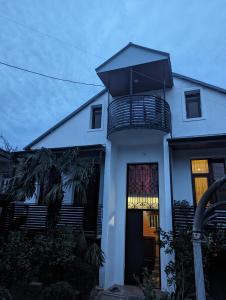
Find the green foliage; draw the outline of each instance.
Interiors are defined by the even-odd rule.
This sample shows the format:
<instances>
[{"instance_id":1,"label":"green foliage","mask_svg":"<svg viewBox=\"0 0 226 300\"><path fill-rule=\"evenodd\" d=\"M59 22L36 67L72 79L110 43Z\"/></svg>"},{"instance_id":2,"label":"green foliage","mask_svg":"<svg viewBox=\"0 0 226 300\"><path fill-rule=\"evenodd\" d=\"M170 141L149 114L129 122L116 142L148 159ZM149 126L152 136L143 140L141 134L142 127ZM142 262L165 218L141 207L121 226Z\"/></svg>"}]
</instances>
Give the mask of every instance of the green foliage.
<instances>
[{"instance_id":1,"label":"green foliage","mask_svg":"<svg viewBox=\"0 0 226 300\"><path fill-rule=\"evenodd\" d=\"M166 295L164 299L175 300L184 300L195 299L195 287L194 264L193 259L192 228L188 227L184 230L176 233L160 231L161 240L160 242L160 246L165 249L166 254L170 254L176 259L172 259L165 268L168 284L175 291ZM205 230L202 237L202 248L205 283L207 296L209 296L209 275L212 257L215 256L223 250L226 250L226 230L217 228L217 230ZM190 204L186 201L175 201L175 204L186 211L186 209L190 210Z\"/></svg>"},{"instance_id":2,"label":"green foliage","mask_svg":"<svg viewBox=\"0 0 226 300\"><path fill-rule=\"evenodd\" d=\"M15 167L15 176L11 179L8 192L9 196L9 200L23 201L27 198L31 198L35 195L37 183L42 186L38 201L48 205L48 215L47 226L50 234L53 234L58 220L64 193L68 187L72 186L76 188L78 196L78 201L82 203L86 203L86 188L95 171L93 159L87 158L80 158L78 149L66 150L58 154L49 149L43 148L42 149L30 152L30 153L16 159Z\"/></svg>"},{"instance_id":3,"label":"green foliage","mask_svg":"<svg viewBox=\"0 0 226 300\"><path fill-rule=\"evenodd\" d=\"M140 277L134 276L134 277L138 284L142 290L144 294L146 300L157 300L156 295L155 288L156 290L156 285L152 276L152 273L147 269L149 268L144 268L144 269L142 273L142 283L139 278Z\"/></svg>"},{"instance_id":4,"label":"green foliage","mask_svg":"<svg viewBox=\"0 0 226 300\"><path fill-rule=\"evenodd\" d=\"M103 253L96 244L91 243L86 240L83 232L77 235L69 229L64 231L56 232L54 236L44 235L39 234L32 238L28 238L28 236L19 232L11 232L7 239L0 245L0 284L7 287L11 287L19 284L23 285L34 278L42 282L47 285L60 281L67 281L75 288L84 294L88 294L97 283L98 268L103 265L104 261Z\"/></svg>"},{"instance_id":5,"label":"green foliage","mask_svg":"<svg viewBox=\"0 0 226 300\"><path fill-rule=\"evenodd\" d=\"M4 289L6 288L0 286L0 300L12 300L12 297L9 291L7 290L9 289Z\"/></svg>"},{"instance_id":6,"label":"green foliage","mask_svg":"<svg viewBox=\"0 0 226 300\"><path fill-rule=\"evenodd\" d=\"M91 265L97 268L98 268L104 264L105 260L104 254L100 247L95 243L93 243L87 250L85 256L85 261Z\"/></svg>"},{"instance_id":7,"label":"green foliage","mask_svg":"<svg viewBox=\"0 0 226 300\"><path fill-rule=\"evenodd\" d=\"M74 290L70 284L66 282L58 282L54 284L53 284L45 289L43 292L43 300L76 300L76 296L78 295L78 292Z\"/></svg>"},{"instance_id":8,"label":"green foliage","mask_svg":"<svg viewBox=\"0 0 226 300\"><path fill-rule=\"evenodd\" d=\"M186 231L181 231L176 235L172 232L167 232L161 231L161 245L165 250L165 254L175 254L175 261L171 260L165 268L165 272L167 276L168 285L174 289L174 293L171 295L172 299L184 300L193 299L195 294L194 270L193 265L193 254L192 237L192 233L191 229Z\"/></svg>"},{"instance_id":9,"label":"green foliage","mask_svg":"<svg viewBox=\"0 0 226 300\"><path fill-rule=\"evenodd\" d=\"M1 244L0 249L0 284L3 286L9 287L15 284L23 283L28 281L31 275L32 271L31 259L32 255L32 247L31 243L24 235L19 232L11 232L8 237L8 240Z\"/></svg>"}]
</instances>

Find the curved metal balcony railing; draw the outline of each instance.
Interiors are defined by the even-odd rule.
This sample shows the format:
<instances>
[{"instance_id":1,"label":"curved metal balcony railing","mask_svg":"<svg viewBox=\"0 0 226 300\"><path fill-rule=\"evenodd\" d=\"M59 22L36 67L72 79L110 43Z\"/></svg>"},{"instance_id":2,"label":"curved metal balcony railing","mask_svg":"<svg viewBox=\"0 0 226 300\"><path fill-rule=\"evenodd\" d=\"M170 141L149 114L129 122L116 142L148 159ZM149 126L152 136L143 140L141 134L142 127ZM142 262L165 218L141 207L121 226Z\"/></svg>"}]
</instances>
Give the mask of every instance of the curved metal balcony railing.
<instances>
[{"instance_id":1,"label":"curved metal balcony railing","mask_svg":"<svg viewBox=\"0 0 226 300\"><path fill-rule=\"evenodd\" d=\"M154 129L163 131L169 133L171 129L171 116L169 104L165 100L161 98L149 95L134 95L130 96L126 96L117 98L110 103L108 107L108 138L113 132L120 131L126 129Z\"/></svg>"}]
</instances>

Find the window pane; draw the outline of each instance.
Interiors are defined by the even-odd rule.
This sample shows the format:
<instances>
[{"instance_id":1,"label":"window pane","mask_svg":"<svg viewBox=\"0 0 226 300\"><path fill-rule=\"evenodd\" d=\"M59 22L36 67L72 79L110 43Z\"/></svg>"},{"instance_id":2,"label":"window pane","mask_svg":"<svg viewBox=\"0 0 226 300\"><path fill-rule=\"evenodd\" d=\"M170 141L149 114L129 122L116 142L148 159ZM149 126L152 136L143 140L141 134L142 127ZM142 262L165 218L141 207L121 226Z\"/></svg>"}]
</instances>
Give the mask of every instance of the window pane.
<instances>
[{"instance_id":1,"label":"window pane","mask_svg":"<svg viewBox=\"0 0 226 300\"><path fill-rule=\"evenodd\" d=\"M157 232L159 225L158 211L143 211L143 237L156 237L157 233Z\"/></svg>"},{"instance_id":2,"label":"window pane","mask_svg":"<svg viewBox=\"0 0 226 300\"><path fill-rule=\"evenodd\" d=\"M197 177L194 179L195 187L195 193L196 203L198 204L199 201L204 193L208 188L208 181L207 177Z\"/></svg>"},{"instance_id":3,"label":"window pane","mask_svg":"<svg viewBox=\"0 0 226 300\"><path fill-rule=\"evenodd\" d=\"M224 163L218 162L213 162L212 164L211 162L213 173L213 179L214 181L221 178L221 177L225 176L225 168Z\"/></svg>"},{"instance_id":4,"label":"window pane","mask_svg":"<svg viewBox=\"0 0 226 300\"><path fill-rule=\"evenodd\" d=\"M187 118L194 118L201 117L201 110L200 95L200 91L198 90L194 90L196 91L191 91L185 92L186 110L186 114Z\"/></svg>"},{"instance_id":5,"label":"window pane","mask_svg":"<svg viewBox=\"0 0 226 300\"><path fill-rule=\"evenodd\" d=\"M102 108L100 107L95 107L97 108L93 108L92 113L92 129L101 128L101 124Z\"/></svg>"},{"instance_id":6,"label":"window pane","mask_svg":"<svg viewBox=\"0 0 226 300\"><path fill-rule=\"evenodd\" d=\"M193 160L191 161L192 165L192 173L195 174L209 173L208 160Z\"/></svg>"},{"instance_id":7,"label":"window pane","mask_svg":"<svg viewBox=\"0 0 226 300\"><path fill-rule=\"evenodd\" d=\"M128 209L158 209L159 198L158 195L158 174L157 165L142 164L140 165L128 165L128 186L127 190L128 196Z\"/></svg>"}]
</instances>

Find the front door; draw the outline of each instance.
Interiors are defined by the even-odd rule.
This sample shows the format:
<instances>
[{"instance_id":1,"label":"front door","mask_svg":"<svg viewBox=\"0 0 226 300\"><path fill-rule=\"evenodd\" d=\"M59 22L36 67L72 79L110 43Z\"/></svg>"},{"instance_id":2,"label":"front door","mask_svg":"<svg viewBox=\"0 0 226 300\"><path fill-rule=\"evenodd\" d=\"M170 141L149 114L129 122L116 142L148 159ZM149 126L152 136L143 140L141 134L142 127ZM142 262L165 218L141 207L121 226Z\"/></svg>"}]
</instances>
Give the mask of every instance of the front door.
<instances>
[{"instance_id":1,"label":"front door","mask_svg":"<svg viewBox=\"0 0 226 300\"><path fill-rule=\"evenodd\" d=\"M160 254L158 241L159 237L157 230L159 226L159 202L158 179L158 165L155 163L151 164L129 164L127 170L127 203L126 226L126 243L125 266L125 284L136 284L135 277L141 277L144 268L147 267L152 274L158 287L160 284Z\"/></svg>"}]
</instances>

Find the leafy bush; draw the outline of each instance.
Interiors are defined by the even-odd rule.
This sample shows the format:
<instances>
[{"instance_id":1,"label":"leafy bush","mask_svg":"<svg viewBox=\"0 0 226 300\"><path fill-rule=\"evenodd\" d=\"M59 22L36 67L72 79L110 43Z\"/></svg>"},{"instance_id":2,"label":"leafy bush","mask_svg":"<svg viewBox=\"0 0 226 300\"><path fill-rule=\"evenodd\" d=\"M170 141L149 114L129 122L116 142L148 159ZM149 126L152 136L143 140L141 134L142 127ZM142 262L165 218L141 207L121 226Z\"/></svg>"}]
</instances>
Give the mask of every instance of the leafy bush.
<instances>
[{"instance_id":1,"label":"leafy bush","mask_svg":"<svg viewBox=\"0 0 226 300\"><path fill-rule=\"evenodd\" d=\"M88 244L82 231L77 237L70 231L64 231L58 233L54 238L47 236L40 235L35 238L33 249L33 258L32 265L38 270L39 278L44 284L50 284L59 281L67 281L80 290L85 286L85 289L91 288L96 284L98 268L103 265L104 259L103 254L99 247L95 244Z\"/></svg>"},{"instance_id":2,"label":"leafy bush","mask_svg":"<svg viewBox=\"0 0 226 300\"><path fill-rule=\"evenodd\" d=\"M194 272L193 261L192 230L180 231L176 236L173 232L167 232L161 231L161 246L165 248L165 254L171 254L175 253L175 261L171 260L166 267L165 270L167 277L168 285L174 289L175 294L173 299L193 299L195 292Z\"/></svg>"},{"instance_id":3,"label":"leafy bush","mask_svg":"<svg viewBox=\"0 0 226 300\"><path fill-rule=\"evenodd\" d=\"M87 242L83 232L76 236L71 230L65 230L56 233L55 236L48 236L39 234L34 237L28 237L25 233L17 232L11 232L8 237L0 245L0 284L8 288L23 284L34 279L42 282L46 285L61 281L67 281L76 289L82 293L88 295L91 289L97 284L98 276L98 268L103 265L104 261L103 253L97 244Z\"/></svg>"},{"instance_id":4,"label":"leafy bush","mask_svg":"<svg viewBox=\"0 0 226 300\"><path fill-rule=\"evenodd\" d=\"M32 273L31 256L32 258L32 244L25 235L20 232L11 232L9 235L7 240L1 244L0 249L0 284L9 288L16 283L27 282L30 277Z\"/></svg>"},{"instance_id":5,"label":"leafy bush","mask_svg":"<svg viewBox=\"0 0 226 300\"><path fill-rule=\"evenodd\" d=\"M6 289L0 286L0 299L3 300L12 300L12 297L9 291L7 290L9 289Z\"/></svg>"},{"instance_id":6,"label":"leafy bush","mask_svg":"<svg viewBox=\"0 0 226 300\"><path fill-rule=\"evenodd\" d=\"M65 282L58 282L54 284L53 284L45 289L43 292L43 300L75 300L77 295L79 294L77 290L76 292L69 283Z\"/></svg>"},{"instance_id":7,"label":"leafy bush","mask_svg":"<svg viewBox=\"0 0 226 300\"><path fill-rule=\"evenodd\" d=\"M152 276L152 273L147 269L149 268L144 268L142 275L142 282L140 282L140 279L136 276L134 276L135 279L142 290L144 294L146 300L157 300L156 295L155 288L156 290L156 285Z\"/></svg>"}]
</instances>

